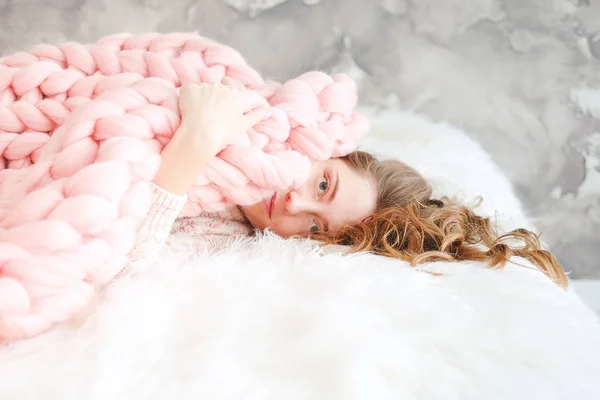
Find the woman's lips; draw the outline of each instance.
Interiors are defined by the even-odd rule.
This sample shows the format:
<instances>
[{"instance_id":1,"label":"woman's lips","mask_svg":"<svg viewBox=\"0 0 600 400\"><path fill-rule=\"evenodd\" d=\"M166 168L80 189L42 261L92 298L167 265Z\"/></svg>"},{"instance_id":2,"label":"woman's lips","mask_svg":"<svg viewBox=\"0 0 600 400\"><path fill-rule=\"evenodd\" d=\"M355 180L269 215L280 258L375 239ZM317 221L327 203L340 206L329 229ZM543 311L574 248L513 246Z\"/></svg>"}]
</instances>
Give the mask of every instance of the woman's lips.
<instances>
[{"instance_id":1,"label":"woman's lips","mask_svg":"<svg viewBox=\"0 0 600 400\"><path fill-rule=\"evenodd\" d=\"M264 200L263 202L265 206L267 213L269 217L270 218L272 214L273 205L275 202L276 194L275 192L272 197Z\"/></svg>"}]
</instances>

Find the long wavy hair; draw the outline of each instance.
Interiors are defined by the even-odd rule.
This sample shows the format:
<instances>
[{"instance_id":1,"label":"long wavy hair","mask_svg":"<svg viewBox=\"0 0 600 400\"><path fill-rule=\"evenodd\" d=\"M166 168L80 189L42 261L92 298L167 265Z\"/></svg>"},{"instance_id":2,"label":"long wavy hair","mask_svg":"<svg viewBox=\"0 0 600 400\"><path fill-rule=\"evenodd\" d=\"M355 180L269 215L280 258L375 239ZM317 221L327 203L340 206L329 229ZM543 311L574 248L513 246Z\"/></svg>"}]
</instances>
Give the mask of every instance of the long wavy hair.
<instances>
[{"instance_id":1,"label":"long wavy hair","mask_svg":"<svg viewBox=\"0 0 600 400\"><path fill-rule=\"evenodd\" d=\"M401 162L392 160L380 161L368 153L356 151L343 158L353 170L368 177L376 184L377 192L376 212L357 224L346 226L334 235L320 235L316 237L325 243L351 246L353 252L365 251L410 262L413 266L421 263L440 260L451 261L471 260L487 262L489 267L501 267L514 256L525 258L535 265L546 275L563 288L567 288L568 280L563 269L555 257L541 246L539 235L523 228L499 235L492 226L490 219L476 215L471 209L447 198L432 199L432 187L416 170Z\"/></svg>"}]
</instances>

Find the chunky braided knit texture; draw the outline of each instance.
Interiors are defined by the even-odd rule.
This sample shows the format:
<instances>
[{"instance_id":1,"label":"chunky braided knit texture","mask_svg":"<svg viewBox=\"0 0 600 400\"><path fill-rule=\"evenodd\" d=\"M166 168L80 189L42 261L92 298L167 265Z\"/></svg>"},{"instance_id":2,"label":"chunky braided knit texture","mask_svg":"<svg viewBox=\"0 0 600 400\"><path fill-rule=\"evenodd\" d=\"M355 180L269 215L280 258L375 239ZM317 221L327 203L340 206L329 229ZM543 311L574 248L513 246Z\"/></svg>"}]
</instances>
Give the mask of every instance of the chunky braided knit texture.
<instances>
[{"instance_id":1,"label":"chunky braided knit texture","mask_svg":"<svg viewBox=\"0 0 600 400\"><path fill-rule=\"evenodd\" d=\"M244 95L246 111L261 108L268 109L271 117L248 131L244 143L227 147L211 161L190 192L184 215L193 215L201 211L215 211L234 204L253 204L276 190L285 190L303 183L311 161L344 155L356 148L356 140L368 130L367 120L356 112L356 86L347 76L311 72L282 84L264 81L234 49L194 34L151 34L133 36L124 34L106 37L91 45L68 43L60 46L40 45L28 52L13 54L0 59L0 341L8 341L35 335L83 310L90 302L97 287L113 279L124 266L135 239L137 227L149 209L151 197L149 184L160 163L160 152L179 126L178 89L183 83L218 82L226 75L246 85Z\"/></svg>"}]
</instances>

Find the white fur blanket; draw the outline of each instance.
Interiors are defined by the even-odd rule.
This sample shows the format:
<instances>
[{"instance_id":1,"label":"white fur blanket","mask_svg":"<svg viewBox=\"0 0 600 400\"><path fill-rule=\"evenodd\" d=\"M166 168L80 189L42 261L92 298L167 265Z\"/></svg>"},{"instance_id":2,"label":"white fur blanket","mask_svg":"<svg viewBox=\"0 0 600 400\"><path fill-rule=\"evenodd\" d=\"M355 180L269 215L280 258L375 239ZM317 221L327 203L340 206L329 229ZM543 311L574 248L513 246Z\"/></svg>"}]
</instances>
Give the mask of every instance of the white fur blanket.
<instances>
[{"instance_id":1,"label":"white fur blanket","mask_svg":"<svg viewBox=\"0 0 600 400\"><path fill-rule=\"evenodd\" d=\"M445 273L437 277L412 268L403 262L369 255L319 254L308 241L286 241L269 236L238 242L225 253L189 260L184 250L164 254L157 266L115 284L100 297L89 314L33 339L16 343L0 350L0 400L191 399L425 399L528 399L596 400L600 398L600 324L597 317L571 292L564 292L540 273L516 265L495 271L471 262L425 264L421 269ZM415 166L435 183L438 192L470 199L481 194L486 199L478 212L494 214L498 209L502 227L529 224L506 180L479 147L458 131L407 114L377 116L379 138L393 140L397 146L392 153ZM382 149L380 141L371 140L367 147Z\"/></svg>"}]
</instances>

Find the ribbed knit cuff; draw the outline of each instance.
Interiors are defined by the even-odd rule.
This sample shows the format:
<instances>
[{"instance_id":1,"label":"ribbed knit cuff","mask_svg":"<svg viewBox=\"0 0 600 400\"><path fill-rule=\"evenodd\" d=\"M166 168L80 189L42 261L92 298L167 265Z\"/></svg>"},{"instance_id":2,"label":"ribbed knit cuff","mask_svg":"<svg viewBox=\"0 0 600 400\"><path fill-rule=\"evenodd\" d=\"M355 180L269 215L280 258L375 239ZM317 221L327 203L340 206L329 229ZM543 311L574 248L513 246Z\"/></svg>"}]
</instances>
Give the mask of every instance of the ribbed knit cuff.
<instances>
[{"instance_id":1,"label":"ribbed knit cuff","mask_svg":"<svg viewBox=\"0 0 600 400\"><path fill-rule=\"evenodd\" d=\"M187 200L187 196L180 196L173 194L162 188L152 183L152 193L153 201L148 216L144 221L143 228L148 232L156 233L168 231L170 230L175 220L180 213Z\"/></svg>"}]
</instances>

